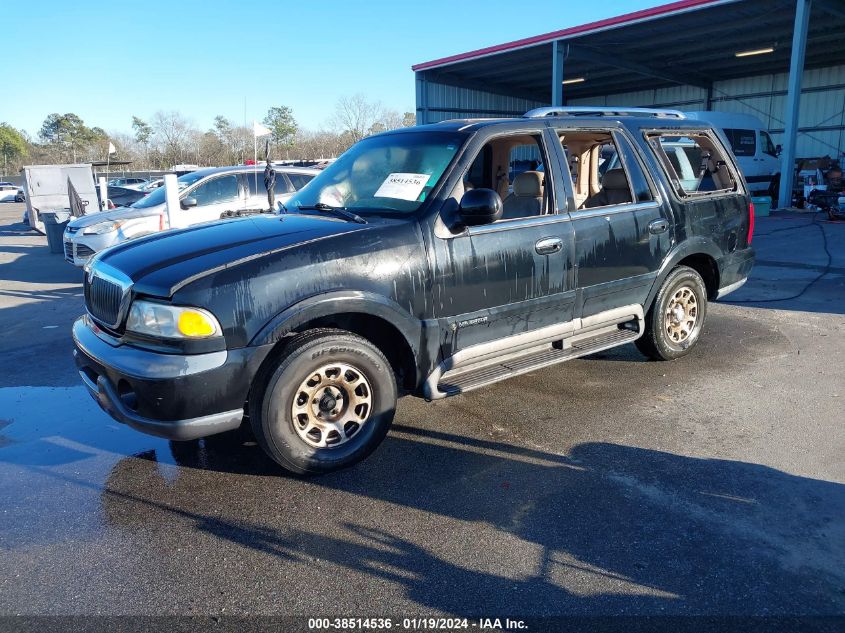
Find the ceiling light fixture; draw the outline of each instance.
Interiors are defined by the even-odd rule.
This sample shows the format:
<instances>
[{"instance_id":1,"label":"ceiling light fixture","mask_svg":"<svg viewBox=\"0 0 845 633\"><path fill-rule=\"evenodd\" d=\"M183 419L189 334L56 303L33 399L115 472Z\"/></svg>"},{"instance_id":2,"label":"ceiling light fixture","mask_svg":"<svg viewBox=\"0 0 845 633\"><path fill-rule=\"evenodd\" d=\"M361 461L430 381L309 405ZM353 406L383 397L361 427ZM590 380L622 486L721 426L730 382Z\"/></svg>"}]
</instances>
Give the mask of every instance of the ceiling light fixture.
<instances>
[{"instance_id":1,"label":"ceiling light fixture","mask_svg":"<svg viewBox=\"0 0 845 633\"><path fill-rule=\"evenodd\" d=\"M578 78L567 79L562 81L562 85L566 85L578 83L581 83L585 81L585 77L576 77Z\"/></svg>"},{"instance_id":2,"label":"ceiling light fixture","mask_svg":"<svg viewBox=\"0 0 845 633\"><path fill-rule=\"evenodd\" d=\"M752 50L737 52L735 53L735 57L745 57L771 53L775 51L773 47L768 47L766 48L756 49Z\"/></svg>"}]
</instances>

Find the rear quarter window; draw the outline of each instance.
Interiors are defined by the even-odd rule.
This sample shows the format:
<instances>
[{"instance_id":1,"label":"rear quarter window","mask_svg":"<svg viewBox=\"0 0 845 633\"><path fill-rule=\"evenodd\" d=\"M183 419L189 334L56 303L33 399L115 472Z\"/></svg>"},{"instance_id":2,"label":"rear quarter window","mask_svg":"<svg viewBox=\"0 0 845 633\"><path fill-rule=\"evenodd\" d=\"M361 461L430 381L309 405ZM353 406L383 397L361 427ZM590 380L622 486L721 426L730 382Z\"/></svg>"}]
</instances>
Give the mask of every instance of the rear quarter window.
<instances>
[{"instance_id":1,"label":"rear quarter window","mask_svg":"<svg viewBox=\"0 0 845 633\"><path fill-rule=\"evenodd\" d=\"M680 135L678 131L648 132L646 137L677 195L682 198L700 195L707 195L737 191L737 183L729 164L722 144L712 135L706 132L686 132Z\"/></svg>"}]
</instances>

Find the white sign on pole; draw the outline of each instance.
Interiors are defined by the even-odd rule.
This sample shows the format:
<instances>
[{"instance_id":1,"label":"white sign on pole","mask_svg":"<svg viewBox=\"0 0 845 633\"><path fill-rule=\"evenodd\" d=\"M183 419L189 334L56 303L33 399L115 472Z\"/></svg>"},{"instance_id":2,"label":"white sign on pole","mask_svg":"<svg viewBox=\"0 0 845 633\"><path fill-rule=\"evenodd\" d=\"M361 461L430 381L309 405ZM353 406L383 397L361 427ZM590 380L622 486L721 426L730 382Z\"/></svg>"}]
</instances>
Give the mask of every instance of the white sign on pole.
<instances>
[{"instance_id":1,"label":"white sign on pole","mask_svg":"<svg viewBox=\"0 0 845 633\"><path fill-rule=\"evenodd\" d=\"M108 192L106 178L101 176L98 183L100 195L100 210L102 211L107 210L108 206L107 198Z\"/></svg>"},{"instance_id":2,"label":"white sign on pole","mask_svg":"<svg viewBox=\"0 0 845 633\"><path fill-rule=\"evenodd\" d=\"M174 219L178 217L178 213L180 208L178 182L176 174L165 174L163 179L164 183L167 220L167 228L174 228Z\"/></svg>"}]
</instances>

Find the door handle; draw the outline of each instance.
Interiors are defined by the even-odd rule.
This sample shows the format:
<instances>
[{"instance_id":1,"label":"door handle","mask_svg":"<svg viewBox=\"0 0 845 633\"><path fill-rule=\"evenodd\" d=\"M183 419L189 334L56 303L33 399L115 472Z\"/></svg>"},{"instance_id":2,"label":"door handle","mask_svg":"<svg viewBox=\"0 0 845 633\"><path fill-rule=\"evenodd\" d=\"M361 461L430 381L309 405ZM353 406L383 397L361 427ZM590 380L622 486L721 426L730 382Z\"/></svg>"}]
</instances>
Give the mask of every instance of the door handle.
<instances>
[{"instance_id":1,"label":"door handle","mask_svg":"<svg viewBox=\"0 0 845 633\"><path fill-rule=\"evenodd\" d=\"M656 235L664 232L669 229L669 224L668 220L662 218L654 220L648 224L648 229L649 233Z\"/></svg>"},{"instance_id":2,"label":"door handle","mask_svg":"<svg viewBox=\"0 0 845 633\"><path fill-rule=\"evenodd\" d=\"M561 251L563 247L562 240L559 238L544 238L536 242L535 249L538 254L547 255L557 253Z\"/></svg>"}]
</instances>

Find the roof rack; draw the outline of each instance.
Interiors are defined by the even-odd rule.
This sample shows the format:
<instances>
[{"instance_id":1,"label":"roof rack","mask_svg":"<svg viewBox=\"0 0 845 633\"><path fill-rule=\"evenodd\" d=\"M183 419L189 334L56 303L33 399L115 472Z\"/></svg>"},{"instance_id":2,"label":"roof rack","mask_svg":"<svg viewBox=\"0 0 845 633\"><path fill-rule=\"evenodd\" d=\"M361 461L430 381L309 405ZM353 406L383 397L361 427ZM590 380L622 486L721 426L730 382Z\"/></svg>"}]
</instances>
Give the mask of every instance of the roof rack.
<instances>
[{"instance_id":1,"label":"roof rack","mask_svg":"<svg viewBox=\"0 0 845 633\"><path fill-rule=\"evenodd\" d=\"M524 114L524 118L539 118L551 116L634 116L682 119L686 118L683 112L676 110L629 107L571 107L554 106L532 109Z\"/></svg>"}]
</instances>

